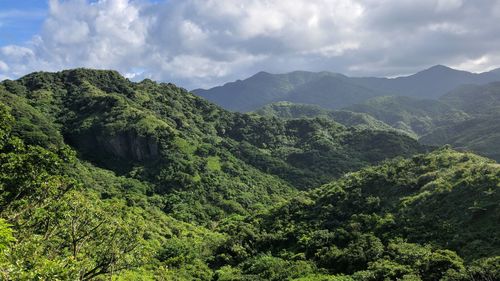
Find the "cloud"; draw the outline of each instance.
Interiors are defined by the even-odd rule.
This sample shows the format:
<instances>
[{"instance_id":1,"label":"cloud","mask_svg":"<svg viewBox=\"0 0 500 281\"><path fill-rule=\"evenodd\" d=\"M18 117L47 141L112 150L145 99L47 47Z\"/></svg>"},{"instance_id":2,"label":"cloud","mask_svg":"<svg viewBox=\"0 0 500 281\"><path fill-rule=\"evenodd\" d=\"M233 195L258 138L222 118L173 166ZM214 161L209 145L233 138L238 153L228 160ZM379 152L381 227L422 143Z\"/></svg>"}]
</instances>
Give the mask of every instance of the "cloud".
<instances>
[{"instance_id":1,"label":"cloud","mask_svg":"<svg viewBox=\"0 0 500 281\"><path fill-rule=\"evenodd\" d=\"M134 79L150 78L163 81L172 81L187 88L210 86L250 75L258 71L284 72L298 69L338 71L353 75L393 75L410 73L437 63L461 67L468 70L478 71L500 65L499 33L500 5L494 0L463 1L459 0L301 0L291 1L269 0L174 0L149 2L145 0L68 0L64 1L50 0L48 13L40 33L24 46L7 45L0 48L0 77L15 77L37 70L56 70L80 66L98 68L115 69Z\"/></svg>"},{"instance_id":2,"label":"cloud","mask_svg":"<svg viewBox=\"0 0 500 281\"><path fill-rule=\"evenodd\" d=\"M8 65L4 62L0 60L0 71L5 72L7 72L9 69Z\"/></svg>"}]
</instances>

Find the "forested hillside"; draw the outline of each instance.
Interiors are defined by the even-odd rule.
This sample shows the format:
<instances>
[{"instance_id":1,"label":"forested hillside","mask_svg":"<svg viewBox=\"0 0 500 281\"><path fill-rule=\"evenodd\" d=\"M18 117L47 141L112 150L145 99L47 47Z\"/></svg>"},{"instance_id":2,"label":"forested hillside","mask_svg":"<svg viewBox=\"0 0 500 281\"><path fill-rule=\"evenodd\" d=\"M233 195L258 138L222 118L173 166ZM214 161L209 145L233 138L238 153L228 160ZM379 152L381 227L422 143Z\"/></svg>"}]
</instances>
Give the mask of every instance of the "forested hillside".
<instances>
[{"instance_id":1,"label":"forested hillside","mask_svg":"<svg viewBox=\"0 0 500 281\"><path fill-rule=\"evenodd\" d=\"M285 118L228 112L174 85L146 80L135 84L113 71L75 69L54 73L36 72L14 81L6 80L0 86L0 278L8 280L172 280L381 280L399 277L427 280L468 280L472 276L494 278L498 277L498 210L499 168L495 161L446 149L424 154L432 149L397 131L356 126L338 113L337 117ZM362 115L362 122L374 122Z\"/></svg>"},{"instance_id":2,"label":"forested hillside","mask_svg":"<svg viewBox=\"0 0 500 281\"><path fill-rule=\"evenodd\" d=\"M260 115L284 118L323 117L345 125L360 128L366 126L372 129L395 130L417 139L424 144L439 146L446 144L450 144L459 149L468 149L489 157L499 160L498 150L500 142L498 134L499 90L500 73L498 69L482 73L473 73L457 70L441 65L437 65L412 75L394 78L352 77L330 72L312 72L298 71L285 74L273 74L261 72L249 78L206 90L197 89L193 92L230 110L243 111L254 111Z\"/></svg>"},{"instance_id":3,"label":"forested hillside","mask_svg":"<svg viewBox=\"0 0 500 281\"><path fill-rule=\"evenodd\" d=\"M459 123L470 118L467 113L443 102L427 99L419 99L402 96L383 96L370 99L362 103L353 105L345 109L351 111L365 113L392 126L393 127L404 131L416 137L417 138L439 127L446 126Z\"/></svg>"},{"instance_id":4,"label":"forested hillside","mask_svg":"<svg viewBox=\"0 0 500 281\"><path fill-rule=\"evenodd\" d=\"M454 90L442 97L441 101L461 110L468 114L469 118L460 122L453 122L434 130L420 139L422 143L437 145L450 144L458 148L472 150L499 161L500 157L500 83L497 82L484 85L465 85Z\"/></svg>"},{"instance_id":5,"label":"forested hillside","mask_svg":"<svg viewBox=\"0 0 500 281\"><path fill-rule=\"evenodd\" d=\"M353 127L363 129L381 130L386 131L396 130L395 128L382 121L379 120L366 113L350 111L348 110L329 110L316 105L308 104L300 104L288 102L277 102L265 106L254 112L264 116L272 116L286 119L305 118L316 118L318 117L330 119L347 127ZM401 132L409 133L403 130L398 130Z\"/></svg>"},{"instance_id":6,"label":"forested hillside","mask_svg":"<svg viewBox=\"0 0 500 281\"><path fill-rule=\"evenodd\" d=\"M284 205L274 208L268 213L224 226L227 231L235 236L218 251L217 262L231 265L222 267L220 274L230 280L247 280L252 278L270 280L483 280L497 280L500 276L500 230L498 222L500 218L500 165L490 160L468 153L458 153L446 147L430 154L395 160L346 175L338 180L297 196Z\"/></svg>"}]
</instances>

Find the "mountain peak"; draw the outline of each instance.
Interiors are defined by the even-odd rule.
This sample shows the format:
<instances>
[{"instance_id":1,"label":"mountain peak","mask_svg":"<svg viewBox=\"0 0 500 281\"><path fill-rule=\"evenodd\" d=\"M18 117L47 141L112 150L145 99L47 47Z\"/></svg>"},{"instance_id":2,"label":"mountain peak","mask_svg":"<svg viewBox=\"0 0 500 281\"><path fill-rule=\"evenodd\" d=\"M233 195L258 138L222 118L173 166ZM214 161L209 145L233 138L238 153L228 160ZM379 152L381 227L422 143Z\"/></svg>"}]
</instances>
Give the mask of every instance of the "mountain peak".
<instances>
[{"instance_id":1,"label":"mountain peak","mask_svg":"<svg viewBox=\"0 0 500 281\"><path fill-rule=\"evenodd\" d=\"M422 71L422 72L429 71L455 71L455 69L449 67L444 65L438 64L427 69Z\"/></svg>"},{"instance_id":2,"label":"mountain peak","mask_svg":"<svg viewBox=\"0 0 500 281\"><path fill-rule=\"evenodd\" d=\"M271 74L271 73L264 71L260 71L258 72L249 78L269 77L267 76L270 76Z\"/></svg>"},{"instance_id":3,"label":"mountain peak","mask_svg":"<svg viewBox=\"0 0 500 281\"><path fill-rule=\"evenodd\" d=\"M444 65L439 64L431 67L418 72L409 76L412 77L427 76L432 77L442 75L447 75L459 73L470 74L470 72L455 69Z\"/></svg>"}]
</instances>

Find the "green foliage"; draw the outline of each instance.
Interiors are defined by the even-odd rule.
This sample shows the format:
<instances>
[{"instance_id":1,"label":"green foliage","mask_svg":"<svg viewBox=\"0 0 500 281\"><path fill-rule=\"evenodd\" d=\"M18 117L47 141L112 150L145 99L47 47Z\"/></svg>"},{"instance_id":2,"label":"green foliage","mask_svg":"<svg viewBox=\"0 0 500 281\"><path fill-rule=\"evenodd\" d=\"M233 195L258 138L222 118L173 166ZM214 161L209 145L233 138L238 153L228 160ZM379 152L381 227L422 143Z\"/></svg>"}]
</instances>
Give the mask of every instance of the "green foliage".
<instances>
[{"instance_id":1,"label":"green foliage","mask_svg":"<svg viewBox=\"0 0 500 281\"><path fill-rule=\"evenodd\" d=\"M475 261L468 269L468 274L472 280L496 280L500 279L500 256L496 256L494 257L485 258Z\"/></svg>"},{"instance_id":2,"label":"green foliage","mask_svg":"<svg viewBox=\"0 0 500 281\"><path fill-rule=\"evenodd\" d=\"M500 126L498 122L500 105L500 83L492 83L485 85L470 85L462 86L442 97L441 100L466 112L471 116L470 120L448 125L437 129L422 137L421 140L424 143L441 145L446 144L450 144L458 148L471 150L492 158L496 160L500 160L500 133Z\"/></svg>"},{"instance_id":3,"label":"green foliage","mask_svg":"<svg viewBox=\"0 0 500 281\"><path fill-rule=\"evenodd\" d=\"M158 84L148 80L135 84L111 71L95 71L84 68L53 73L33 73L18 80L3 83L1 98L19 113L14 124L16 134L23 137L26 143L41 145L53 150L62 145L62 138L78 152L80 158L125 176L152 184L152 192L162 195L165 203L164 210L183 220L192 221L208 225L233 213L248 214L284 200L293 194L296 188L306 189L327 182L343 173L398 155L410 155L424 150L415 141L396 133L380 132L375 135L369 131L349 130L336 123L320 119L284 121L277 119L230 113L204 101L171 84ZM389 147L376 139L384 135L394 140ZM372 153L366 155L360 143L373 145Z\"/></svg>"},{"instance_id":4,"label":"green foliage","mask_svg":"<svg viewBox=\"0 0 500 281\"><path fill-rule=\"evenodd\" d=\"M393 131L348 128L327 118L284 119L227 112L172 85L147 80L134 84L115 72L78 69L55 73L34 73L15 81L3 81L0 88L0 280L407 280L462 280L498 277L499 234L498 221L500 169L497 163L469 153L460 153L445 148L429 154L412 156L427 149L411 138ZM396 156L409 156L388 161L383 160Z\"/></svg>"},{"instance_id":5,"label":"green foliage","mask_svg":"<svg viewBox=\"0 0 500 281\"><path fill-rule=\"evenodd\" d=\"M316 105L308 104L296 104L288 102L279 102L275 103L269 104L255 111L255 113L265 116L276 117L288 119L303 118L314 118L319 117L331 119L347 127L355 127L361 129L383 130L388 131L394 131L395 129L383 122L374 118L366 113L361 113L344 110L328 110Z\"/></svg>"},{"instance_id":6,"label":"green foliage","mask_svg":"<svg viewBox=\"0 0 500 281\"><path fill-rule=\"evenodd\" d=\"M238 238L223 246L218 255L230 263L243 268L250 256L269 252L275 256L285 256L291 260L298 257L313 262L319 269L327 270L331 274L349 274L355 280L467 280L468 274L484 270L485 274L497 274L492 269L496 259L490 259L481 266L467 268L467 263L481 258L498 256L500 227L493 222L500 219L498 210L500 179L500 166L488 159L444 148L434 153L386 162L382 165L363 169L359 172L348 174L338 180L308 192L265 214L256 216L251 227L245 226L252 232L242 232ZM240 226L232 225L233 230L223 230L233 234Z\"/></svg>"},{"instance_id":7,"label":"green foliage","mask_svg":"<svg viewBox=\"0 0 500 281\"><path fill-rule=\"evenodd\" d=\"M418 137L430 132L434 129L441 126L457 123L469 119L468 114L444 103L434 100L429 100L398 96L385 96L373 98L360 104L350 106L346 109L356 112L367 113L375 118L384 122L397 129L401 130Z\"/></svg>"},{"instance_id":8,"label":"green foliage","mask_svg":"<svg viewBox=\"0 0 500 281\"><path fill-rule=\"evenodd\" d=\"M10 243L15 241L13 234L13 230L11 229L11 225L8 224L4 219L0 219L0 253L4 251L8 247Z\"/></svg>"}]
</instances>

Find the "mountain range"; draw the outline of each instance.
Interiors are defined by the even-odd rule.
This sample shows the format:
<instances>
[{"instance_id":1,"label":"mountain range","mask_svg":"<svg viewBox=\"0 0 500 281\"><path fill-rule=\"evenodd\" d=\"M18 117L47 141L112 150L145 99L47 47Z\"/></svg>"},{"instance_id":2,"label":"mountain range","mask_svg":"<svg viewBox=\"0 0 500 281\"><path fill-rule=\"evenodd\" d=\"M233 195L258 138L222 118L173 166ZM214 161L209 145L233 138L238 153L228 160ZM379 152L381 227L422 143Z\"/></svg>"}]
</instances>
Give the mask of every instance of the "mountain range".
<instances>
[{"instance_id":1,"label":"mountain range","mask_svg":"<svg viewBox=\"0 0 500 281\"><path fill-rule=\"evenodd\" d=\"M326 118L350 127L378 130L390 130L400 132L419 140L423 144L439 146L449 144L458 149L471 150L497 160L500 160L499 154L500 142L498 131L500 89L500 85L497 81L486 85L464 85L436 100L426 99L419 99L403 96L383 96L373 98L359 104L355 104L340 110L333 110L325 109L316 105L285 102L272 103L255 111L258 115L273 116L286 119L303 118Z\"/></svg>"},{"instance_id":2,"label":"mountain range","mask_svg":"<svg viewBox=\"0 0 500 281\"><path fill-rule=\"evenodd\" d=\"M115 71L83 69L54 72L35 72L16 80L6 80L0 83L0 276L2 280L199 280L207 281L242 280L346 280L351 281L378 280L498 280L500 276L500 204L500 165L493 160L472 153L451 149L463 144L486 155L498 156L498 83L465 86L436 100L421 100L412 108L412 97L373 97L364 101L365 86L350 84L345 87L359 98L358 111L326 109L313 105L284 102L267 105L255 112L241 113L226 110L170 83L159 83L148 79L133 83ZM247 91L269 87L282 92L291 84L298 90L317 76L344 78L330 73L314 74L294 73L281 84L272 79ZM452 143L436 148L436 142ZM398 110L387 110L387 104Z\"/></svg>"},{"instance_id":3,"label":"mountain range","mask_svg":"<svg viewBox=\"0 0 500 281\"><path fill-rule=\"evenodd\" d=\"M390 95L407 96L422 99L436 99L459 86L465 84L483 84L500 80L500 70L496 69L491 71L477 74L453 69L442 65L437 65L409 76L390 78L362 77L349 77L341 74L329 72L311 72L299 71L283 74L272 74L264 72L260 72L244 80L240 80L209 89L197 89L192 92L229 110L245 112L255 110L267 104L280 101L287 101L297 103L315 104L330 109L338 109L362 102L373 97Z\"/></svg>"}]
</instances>

